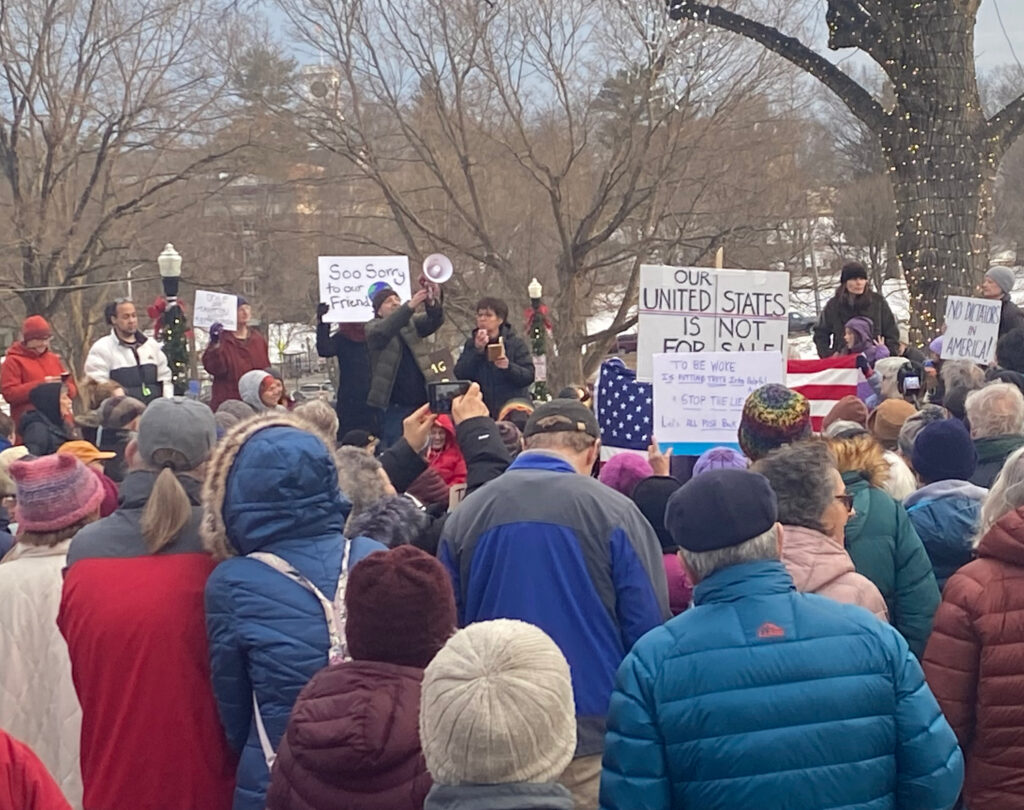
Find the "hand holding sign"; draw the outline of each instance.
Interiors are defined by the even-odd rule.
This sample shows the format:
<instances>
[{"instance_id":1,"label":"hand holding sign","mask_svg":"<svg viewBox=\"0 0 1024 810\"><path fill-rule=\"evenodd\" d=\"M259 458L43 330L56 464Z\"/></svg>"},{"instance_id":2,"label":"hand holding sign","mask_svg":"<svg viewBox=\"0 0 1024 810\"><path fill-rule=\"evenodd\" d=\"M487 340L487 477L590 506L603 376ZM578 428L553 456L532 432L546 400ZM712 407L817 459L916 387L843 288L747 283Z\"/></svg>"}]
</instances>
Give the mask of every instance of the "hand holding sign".
<instances>
[{"instance_id":1,"label":"hand holding sign","mask_svg":"<svg viewBox=\"0 0 1024 810\"><path fill-rule=\"evenodd\" d=\"M369 288L376 283L383 282L393 289L402 300L409 300L411 292L408 258L404 256L320 256L318 260L319 294L320 300L329 307L321 319L327 323L342 323L365 322L373 318L374 314L369 297Z\"/></svg>"},{"instance_id":2,"label":"hand holding sign","mask_svg":"<svg viewBox=\"0 0 1024 810\"><path fill-rule=\"evenodd\" d=\"M216 324L221 324L222 328L233 332L237 327L237 319L238 299L234 295L202 290L197 290L196 293L193 317L193 325L202 328L209 328Z\"/></svg>"}]
</instances>

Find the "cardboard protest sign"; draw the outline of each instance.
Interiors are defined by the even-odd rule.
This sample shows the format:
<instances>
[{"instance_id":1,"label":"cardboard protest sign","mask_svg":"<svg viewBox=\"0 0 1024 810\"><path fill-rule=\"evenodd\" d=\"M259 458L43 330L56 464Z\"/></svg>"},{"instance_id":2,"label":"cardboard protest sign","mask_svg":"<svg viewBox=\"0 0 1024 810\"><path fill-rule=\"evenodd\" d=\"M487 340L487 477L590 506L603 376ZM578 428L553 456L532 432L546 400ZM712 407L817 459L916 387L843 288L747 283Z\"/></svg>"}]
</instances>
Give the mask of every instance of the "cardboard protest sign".
<instances>
[{"instance_id":1,"label":"cardboard protest sign","mask_svg":"<svg viewBox=\"0 0 1024 810\"><path fill-rule=\"evenodd\" d=\"M994 361L1000 323L1002 302L997 299L980 299L957 296L950 296L947 301L941 359L965 359L978 364L987 365Z\"/></svg>"},{"instance_id":2,"label":"cardboard protest sign","mask_svg":"<svg viewBox=\"0 0 1024 810\"><path fill-rule=\"evenodd\" d=\"M739 450L737 433L745 401L751 392L768 383L784 383L784 373L777 352L757 352L662 353L653 355L654 434L662 451L671 446L675 455L698 455L713 447L724 446Z\"/></svg>"},{"instance_id":3,"label":"cardboard protest sign","mask_svg":"<svg viewBox=\"0 0 1024 810\"><path fill-rule=\"evenodd\" d=\"M370 287L376 283L382 282L393 288L403 301L411 298L411 288L408 258L404 256L319 256L318 261L319 289L320 301L331 307L322 320L327 323L367 322L373 318L374 314L368 294Z\"/></svg>"},{"instance_id":4,"label":"cardboard protest sign","mask_svg":"<svg viewBox=\"0 0 1024 810\"><path fill-rule=\"evenodd\" d=\"M438 349L428 355L429 367L429 373L424 375L427 382L447 382L455 379L454 375L455 361L450 351L446 349Z\"/></svg>"},{"instance_id":5,"label":"cardboard protest sign","mask_svg":"<svg viewBox=\"0 0 1024 810\"><path fill-rule=\"evenodd\" d=\"M202 290L196 290L192 322L195 327L208 328L215 323L221 323L226 331L234 331L237 327L237 296L228 294Z\"/></svg>"},{"instance_id":6,"label":"cardboard protest sign","mask_svg":"<svg viewBox=\"0 0 1024 810\"><path fill-rule=\"evenodd\" d=\"M785 357L788 331L789 273L770 271L724 270L694 267L684 268L644 265L641 269L639 297L639 327L637 357L638 380L652 380L652 355L670 352L777 352L779 357L776 363L781 369L781 357Z\"/></svg>"}]
</instances>

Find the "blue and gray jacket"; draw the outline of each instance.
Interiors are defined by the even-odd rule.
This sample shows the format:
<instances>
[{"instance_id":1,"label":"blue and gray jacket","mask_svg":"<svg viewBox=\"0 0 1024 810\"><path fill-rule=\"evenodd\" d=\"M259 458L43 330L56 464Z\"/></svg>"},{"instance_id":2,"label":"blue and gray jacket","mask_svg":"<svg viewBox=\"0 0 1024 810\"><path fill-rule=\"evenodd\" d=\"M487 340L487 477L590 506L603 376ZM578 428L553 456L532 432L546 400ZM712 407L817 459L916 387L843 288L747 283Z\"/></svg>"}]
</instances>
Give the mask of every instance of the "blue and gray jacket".
<instances>
[{"instance_id":1,"label":"blue and gray jacket","mask_svg":"<svg viewBox=\"0 0 1024 810\"><path fill-rule=\"evenodd\" d=\"M979 528L981 508L989 491L964 480L944 480L924 486L906 498L904 502L910 520L917 532L931 561L940 592L950 576L973 558L973 539Z\"/></svg>"},{"instance_id":2,"label":"blue and gray jacket","mask_svg":"<svg viewBox=\"0 0 1024 810\"><path fill-rule=\"evenodd\" d=\"M539 626L557 643L570 664L577 716L577 757L602 752L605 720L616 671L626 653L640 637L669 617L667 587L660 544L649 523L629 499L589 477L580 474L562 457L541 450L522 453L504 474L467 498L446 522L438 554L452 577L460 625L498 618L518 619Z\"/></svg>"}]
</instances>

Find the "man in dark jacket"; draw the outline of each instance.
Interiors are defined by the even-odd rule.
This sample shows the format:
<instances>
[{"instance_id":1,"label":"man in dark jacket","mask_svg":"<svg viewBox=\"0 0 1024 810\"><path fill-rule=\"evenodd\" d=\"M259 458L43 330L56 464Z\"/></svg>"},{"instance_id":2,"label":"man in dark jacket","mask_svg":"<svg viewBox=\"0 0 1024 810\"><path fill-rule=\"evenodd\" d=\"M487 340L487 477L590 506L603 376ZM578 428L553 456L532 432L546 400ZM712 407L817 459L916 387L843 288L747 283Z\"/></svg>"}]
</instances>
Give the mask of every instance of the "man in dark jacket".
<instances>
[{"instance_id":1,"label":"man in dark jacket","mask_svg":"<svg viewBox=\"0 0 1024 810\"><path fill-rule=\"evenodd\" d=\"M882 296L868 289L868 279L866 269L859 262L849 262L843 266L839 285L834 296L827 302L818 322L813 329L814 342L820 358L826 358L846 351L845 334L846 323L853 317L866 317L870 319L875 331L871 338L882 337L891 355L899 355L899 332L897 322L888 304Z\"/></svg>"},{"instance_id":2,"label":"man in dark jacket","mask_svg":"<svg viewBox=\"0 0 1024 810\"><path fill-rule=\"evenodd\" d=\"M319 357L324 358L336 357L338 365L338 389L336 401L336 409L339 419L338 440L352 430L362 430L376 436L379 432L379 412L367 404L370 388L370 362L366 342L365 324L343 323L332 336L330 331L331 325L322 321L323 317L329 310L329 304L319 303L317 310L316 350Z\"/></svg>"},{"instance_id":3,"label":"man in dark jacket","mask_svg":"<svg viewBox=\"0 0 1024 810\"><path fill-rule=\"evenodd\" d=\"M440 288L432 283L425 288L418 290L408 302L402 303L397 293L389 287L378 289L371 298L375 318L367 324L365 330L371 373L368 404L383 411L381 419L381 444L386 449L401 437L403 419L427 402L426 375L429 371L429 348L424 339L435 333L443 324L444 316ZM424 312L415 314L422 307L426 307Z\"/></svg>"},{"instance_id":4,"label":"man in dark jacket","mask_svg":"<svg viewBox=\"0 0 1024 810\"><path fill-rule=\"evenodd\" d=\"M716 470L694 478L669 498L665 520L695 587L693 607L640 639L620 667L609 711L600 802L602 810L649 808L718 808L951 807L963 782L963 756L916 660L899 633L861 608L797 591L778 554L784 539L774 492L763 475L743 470Z\"/></svg>"},{"instance_id":5,"label":"man in dark jacket","mask_svg":"<svg viewBox=\"0 0 1024 810\"><path fill-rule=\"evenodd\" d=\"M527 448L503 474L486 485L450 515L442 532L438 558L447 566L454 585L460 625L497 618L519 619L540 627L556 642L571 665L578 728L576 757L561 780L573 792L579 806L595 806L607 707L617 667L639 637L669 617L667 587L660 544L654 531L632 501L589 477L600 447L598 422L593 412L576 400L558 399L540 406L531 416L524 433Z\"/></svg>"},{"instance_id":6,"label":"man in dark jacket","mask_svg":"<svg viewBox=\"0 0 1024 810\"><path fill-rule=\"evenodd\" d=\"M1001 315L998 333L1000 337L1015 328L1024 326L1024 313L1012 302L1010 295L1015 283L1015 274L1011 268L1002 266L992 266L986 273L981 288L982 296L987 299L996 300L1001 300Z\"/></svg>"},{"instance_id":7,"label":"man in dark jacket","mask_svg":"<svg viewBox=\"0 0 1024 810\"><path fill-rule=\"evenodd\" d=\"M501 299L485 297L478 302L476 308L476 328L471 338L467 340L455 369L457 379L478 381L492 418L497 419L502 407L510 400L516 398L529 398L528 387L534 380L535 371L531 352L525 342L515 334L508 322L508 305Z\"/></svg>"},{"instance_id":8,"label":"man in dark jacket","mask_svg":"<svg viewBox=\"0 0 1024 810\"><path fill-rule=\"evenodd\" d=\"M978 465L969 482L981 487L991 488L1007 458L1024 444L1024 396L1017 387L1009 383L993 383L968 395L965 406L967 418L978 457Z\"/></svg>"}]
</instances>

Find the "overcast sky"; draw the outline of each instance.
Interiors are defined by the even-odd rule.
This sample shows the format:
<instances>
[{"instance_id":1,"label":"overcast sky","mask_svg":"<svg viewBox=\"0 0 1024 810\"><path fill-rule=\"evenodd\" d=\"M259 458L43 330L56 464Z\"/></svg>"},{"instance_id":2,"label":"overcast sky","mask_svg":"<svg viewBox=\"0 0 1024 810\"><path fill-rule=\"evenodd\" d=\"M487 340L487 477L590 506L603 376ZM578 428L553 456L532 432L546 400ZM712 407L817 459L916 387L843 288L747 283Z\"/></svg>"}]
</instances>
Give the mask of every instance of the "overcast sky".
<instances>
[{"instance_id":1,"label":"overcast sky","mask_svg":"<svg viewBox=\"0 0 1024 810\"><path fill-rule=\"evenodd\" d=\"M1014 57L1007 39L999 25L996 9L1000 12L1009 38L1018 59L1024 63L1024 2L1020 0L983 0L979 13L978 23L976 29L976 53L979 64L986 68L1014 62Z\"/></svg>"}]
</instances>

